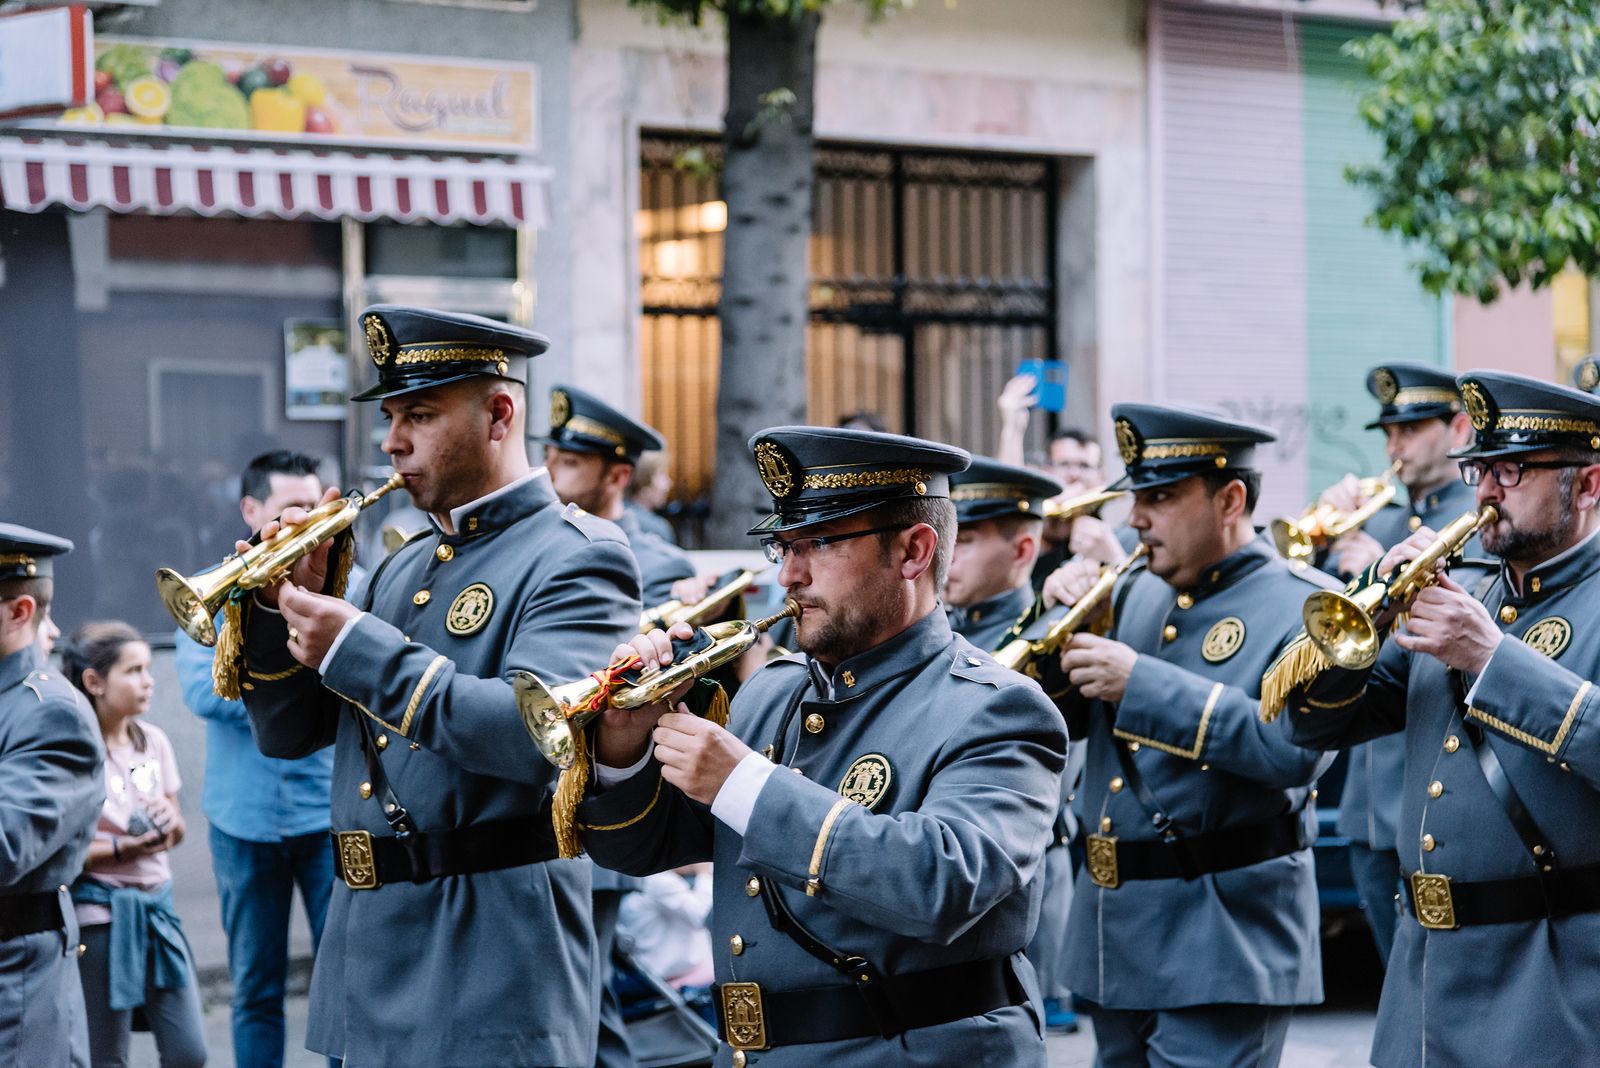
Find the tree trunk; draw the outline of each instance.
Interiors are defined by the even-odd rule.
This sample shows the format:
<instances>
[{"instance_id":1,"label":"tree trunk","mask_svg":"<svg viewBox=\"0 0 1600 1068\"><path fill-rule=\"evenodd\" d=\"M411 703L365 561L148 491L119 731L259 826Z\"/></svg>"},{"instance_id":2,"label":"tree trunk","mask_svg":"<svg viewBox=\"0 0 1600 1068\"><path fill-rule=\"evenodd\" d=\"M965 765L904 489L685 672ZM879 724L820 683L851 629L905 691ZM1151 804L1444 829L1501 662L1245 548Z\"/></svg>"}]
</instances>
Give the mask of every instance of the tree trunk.
<instances>
[{"instance_id":1,"label":"tree trunk","mask_svg":"<svg viewBox=\"0 0 1600 1068\"><path fill-rule=\"evenodd\" d=\"M770 505L746 443L751 435L770 426L805 422L808 247L811 226L815 42L820 16L814 11L797 20L735 15L728 16L728 107L725 119L722 190L727 206L723 286L719 309L722 345L717 410L716 469L707 534L711 546L746 546L745 532ZM775 103L771 95L792 92L793 104Z\"/></svg>"}]
</instances>

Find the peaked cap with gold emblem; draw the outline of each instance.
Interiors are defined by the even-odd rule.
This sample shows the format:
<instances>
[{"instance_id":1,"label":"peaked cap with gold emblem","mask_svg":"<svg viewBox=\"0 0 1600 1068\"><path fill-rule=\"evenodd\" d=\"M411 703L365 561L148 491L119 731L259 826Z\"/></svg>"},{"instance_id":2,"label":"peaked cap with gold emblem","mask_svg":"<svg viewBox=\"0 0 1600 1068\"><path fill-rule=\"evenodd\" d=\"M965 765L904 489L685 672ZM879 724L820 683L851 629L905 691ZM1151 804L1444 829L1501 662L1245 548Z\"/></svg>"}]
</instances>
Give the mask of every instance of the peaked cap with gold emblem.
<instances>
[{"instance_id":1,"label":"peaked cap with gold emblem","mask_svg":"<svg viewBox=\"0 0 1600 1068\"><path fill-rule=\"evenodd\" d=\"M1600 397L1569 387L1522 375L1493 371L1471 371L1457 379L1476 436L1471 444L1450 454L1457 458L1478 458L1510 455L1544 449L1568 447L1589 451L1600 450Z\"/></svg>"},{"instance_id":2,"label":"peaked cap with gold emblem","mask_svg":"<svg viewBox=\"0 0 1600 1068\"><path fill-rule=\"evenodd\" d=\"M486 374L521 381L521 361L545 352L550 341L542 335L512 325L476 315L389 304L375 304L364 310L360 320L369 354L378 373L377 383L351 398L358 401L377 400Z\"/></svg>"},{"instance_id":3,"label":"peaked cap with gold emblem","mask_svg":"<svg viewBox=\"0 0 1600 1068\"><path fill-rule=\"evenodd\" d=\"M972 459L968 452L949 445L902 435L849 429L808 426L782 426L761 431L749 440L759 473L773 500L774 512L748 531L751 535L785 531L847 517L890 502L921 497L949 498L951 475L967 469Z\"/></svg>"},{"instance_id":4,"label":"peaked cap with gold emblem","mask_svg":"<svg viewBox=\"0 0 1600 1068\"><path fill-rule=\"evenodd\" d=\"M74 546L72 541L29 528L9 523L0 523L0 579L49 577L53 574L52 557L70 552Z\"/></svg>"},{"instance_id":5,"label":"peaked cap with gold emblem","mask_svg":"<svg viewBox=\"0 0 1600 1068\"><path fill-rule=\"evenodd\" d=\"M1234 420L1219 412L1185 407L1129 403L1112 407L1117 443L1127 473L1108 488L1137 490L1175 483L1193 475L1212 470L1226 469L1233 471L1254 469L1254 446L1276 440L1276 432L1264 427Z\"/></svg>"},{"instance_id":6,"label":"peaked cap with gold emblem","mask_svg":"<svg viewBox=\"0 0 1600 1068\"><path fill-rule=\"evenodd\" d=\"M550 393L550 433L540 440L561 450L595 454L636 464L642 453L664 449L666 442L656 430L626 415L592 395L569 386L556 385Z\"/></svg>"},{"instance_id":7,"label":"peaked cap with gold emblem","mask_svg":"<svg viewBox=\"0 0 1600 1068\"><path fill-rule=\"evenodd\" d=\"M1600 355L1590 354L1578 362L1573 371L1573 383L1575 387L1585 392L1594 393L1600 386Z\"/></svg>"},{"instance_id":8,"label":"peaked cap with gold emblem","mask_svg":"<svg viewBox=\"0 0 1600 1068\"><path fill-rule=\"evenodd\" d=\"M1394 362L1374 367L1369 371L1366 381L1366 389L1381 405L1378 417L1366 425L1367 430L1386 425L1418 421L1429 418L1448 418L1463 409L1453 372L1436 367L1413 363Z\"/></svg>"},{"instance_id":9,"label":"peaked cap with gold emblem","mask_svg":"<svg viewBox=\"0 0 1600 1068\"><path fill-rule=\"evenodd\" d=\"M1011 516L1044 518L1043 502L1062 493L1064 488L1056 479L1027 468L1004 464L989 458L975 456L967 470L952 475L950 496L956 507L958 522L964 524Z\"/></svg>"}]
</instances>

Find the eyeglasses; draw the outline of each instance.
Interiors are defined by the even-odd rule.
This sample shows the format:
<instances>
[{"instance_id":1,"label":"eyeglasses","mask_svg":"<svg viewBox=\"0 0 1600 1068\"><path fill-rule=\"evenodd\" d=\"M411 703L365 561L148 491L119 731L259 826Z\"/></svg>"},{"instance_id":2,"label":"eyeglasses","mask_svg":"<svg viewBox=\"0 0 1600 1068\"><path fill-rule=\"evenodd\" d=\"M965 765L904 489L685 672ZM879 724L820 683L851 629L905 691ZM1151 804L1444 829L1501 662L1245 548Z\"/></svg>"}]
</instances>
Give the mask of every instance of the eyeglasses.
<instances>
[{"instance_id":1,"label":"eyeglasses","mask_svg":"<svg viewBox=\"0 0 1600 1068\"><path fill-rule=\"evenodd\" d=\"M765 555L772 563L780 564L791 555L804 560L832 545L871 535L896 532L909 528L904 525L895 525L825 536L798 538L786 541L775 537L764 538L760 543Z\"/></svg>"},{"instance_id":2,"label":"eyeglasses","mask_svg":"<svg viewBox=\"0 0 1600 1068\"><path fill-rule=\"evenodd\" d=\"M1499 460L1493 462L1471 459L1458 461L1462 479L1467 486L1474 487L1480 484L1486 472L1490 473L1495 483L1502 488L1513 488L1521 482L1523 471L1531 469L1552 470L1584 467L1589 465L1581 462L1557 460L1535 461Z\"/></svg>"}]
</instances>

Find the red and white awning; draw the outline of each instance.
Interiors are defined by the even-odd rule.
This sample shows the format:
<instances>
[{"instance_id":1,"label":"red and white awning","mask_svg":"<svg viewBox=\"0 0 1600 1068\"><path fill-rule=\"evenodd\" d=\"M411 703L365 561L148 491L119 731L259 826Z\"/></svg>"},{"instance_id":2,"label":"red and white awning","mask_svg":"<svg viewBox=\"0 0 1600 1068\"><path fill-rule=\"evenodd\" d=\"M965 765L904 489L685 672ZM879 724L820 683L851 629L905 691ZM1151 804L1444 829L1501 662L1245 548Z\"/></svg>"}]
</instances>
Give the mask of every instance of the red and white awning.
<instances>
[{"instance_id":1,"label":"red and white awning","mask_svg":"<svg viewBox=\"0 0 1600 1068\"><path fill-rule=\"evenodd\" d=\"M255 217L379 220L544 226L548 220L548 167L516 159L407 156L350 150L321 151L176 143L172 144L0 136L0 207L32 213L57 205L80 211L102 208L121 213L232 215Z\"/></svg>"}]
</instances>

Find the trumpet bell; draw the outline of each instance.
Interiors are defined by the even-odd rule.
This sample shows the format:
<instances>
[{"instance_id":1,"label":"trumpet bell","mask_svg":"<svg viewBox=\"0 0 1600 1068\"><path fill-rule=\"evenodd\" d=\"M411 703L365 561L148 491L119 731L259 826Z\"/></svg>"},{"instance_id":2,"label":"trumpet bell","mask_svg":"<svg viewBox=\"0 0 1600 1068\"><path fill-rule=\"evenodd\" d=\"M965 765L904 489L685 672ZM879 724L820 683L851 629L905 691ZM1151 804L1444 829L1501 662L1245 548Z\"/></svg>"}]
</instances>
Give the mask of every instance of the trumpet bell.
<instances>
[{"instance_id":1,"label":"trumpet bell","mask_svg":"<svg viewBox=\"0 0 1600 1068\"><path fill-rule=\"evenodd\" d=\"M170 568L160 568L156 574L158 593L164 605L186 635L204 646L215 647L218 634L213 620L229 595L241 569L231 560L228 565L187 578Z\"/></svg>"},{"instance_id":2,"label":"trumpet bell","mask_svg":"<svg viewBox=\"0 0 1600 1068\"><path fill-rule=\"evenodd\" d=\"M1279 554L1286 559L1293 561L1308 561L1314 556L1316 547L1313 540L1300 526L1296 521L1285 517L1272 519L1269 526L1271 538Z\"/></svg>"},{"instance_id":3,"label":"trumpet bell","mask_svg":"<svg viewBox=\"0 0 1600 1068\"><path fill-rule=\"evenodd\" d=\"M519 672L512 682L520 714L526 730L546 759L563 771L571 768L577 760L575 734L600 712L574 713L574 709L588 703L598 690L598 684L591 677L560 686L550 686L531 673Z\"/></svg>"},{"instance_id":4,"label":"trumpet bell","mask_svg":"<svg viewBox=\"0 0 1600 1068\"><path fill-rule=\"evenodd\" d=\"M1335 666L1349 670L1361 670L1371 666L1376 660L1380 645L1379 629L1367 608L1349 596L1333 591L1321 591L1310 596L1303 606L1303 616L1307 637Z\"/></svg>"}]
</instances>

